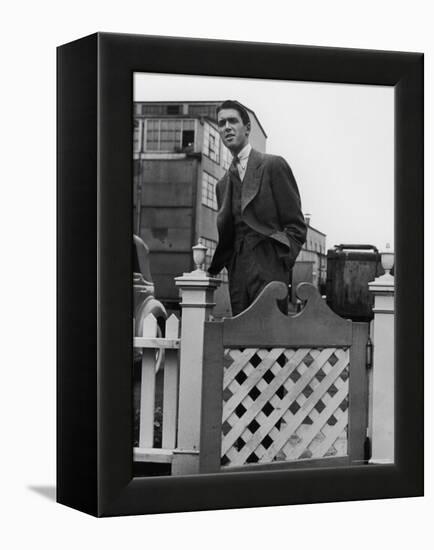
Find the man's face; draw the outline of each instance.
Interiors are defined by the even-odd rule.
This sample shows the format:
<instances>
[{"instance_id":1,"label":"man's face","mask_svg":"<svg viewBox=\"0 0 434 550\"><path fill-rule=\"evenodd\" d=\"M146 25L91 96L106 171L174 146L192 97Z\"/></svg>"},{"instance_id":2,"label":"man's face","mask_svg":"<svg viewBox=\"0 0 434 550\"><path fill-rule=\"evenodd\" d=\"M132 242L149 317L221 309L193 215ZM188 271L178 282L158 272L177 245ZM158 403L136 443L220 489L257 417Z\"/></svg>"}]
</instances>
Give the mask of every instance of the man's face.
<instances>
[{"instance_id":1,"label":"man's face","mask_svg":"<svg viewBox=\"0 0 434 550\"><path fill-rule=\"evenodd\" d=\"M224 144L231 152L234 155L240 152L248 143L250 131L250 123L244 124L238 111L234 109L222 109L218 114L218 126L221 138Z\"/></svg>"}]
</instances>

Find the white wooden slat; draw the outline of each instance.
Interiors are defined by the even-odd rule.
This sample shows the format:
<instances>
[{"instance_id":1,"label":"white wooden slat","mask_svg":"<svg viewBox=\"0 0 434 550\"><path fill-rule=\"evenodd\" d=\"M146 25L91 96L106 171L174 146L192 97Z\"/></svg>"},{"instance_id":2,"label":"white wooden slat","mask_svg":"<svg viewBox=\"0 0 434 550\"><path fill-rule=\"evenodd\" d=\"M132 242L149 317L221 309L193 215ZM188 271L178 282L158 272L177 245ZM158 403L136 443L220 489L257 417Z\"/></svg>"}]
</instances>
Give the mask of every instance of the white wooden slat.
<instances>
[{"instance_id":1,"label":"white wooden slat","mask_svg":"<svg viewBox=\"0 0 434 550\"><path fill-rule=\"evenodd\" d=\"M261 411L264 405L268 402L292 371L292 370L283 369L258 397L254 403L248 402L248 398L245 398L242 403L247 410L241 419L234 413L227 417L227 421L231 426L231 430L222 439L222 455L226 453L227 451L242 434L253 419L256 419L260 427L249 440L255 442L256 447L272 428L276 421L273 416L272 422Z\"/></svg>"},{"instance_id":2,"label":"white wooden slat","mask_svg":"<svg viewBox=\"0 0 434 550\"><path fill-rule=\"evenodd\" d=\"M250 418L254 419L258 422L259 427L254 434L250 434L249 438L246 440L245 445L241 451L244 458L239 459L239 465L242 465L246 456L248 457L252 452L257 450L259 443L273 430L275 422L270 422L269 418L262 411L263 404L258 403L259 398L254 402L247 397L242 403L248 411L241 419L237 418L235 412L232 417L233 427L231 431L227 434L231 438L223 442L222 449L226 448L234 437L236 433L246 438L245 432L248 428L247 427L251 421ZM268 393L277 391L281 384L279 379L274 379L267 388ZM263 448L263 453L266 451Z\"/></svg>"},{"instance_id":3,"label":"white wooden slat","mask_svg":"<svg viewBox=\"0 0 434 550\"><path fill-rule=\"evenodd\" d=\"M251 374L243 383L235 394L224 404L223 411L223 422L235 409L242 401L249 392L259 381L280 356L284 350L283 348L275 348L269 351L256 367ZM276 378L275 377L272 382L274 387ZM279 386L275 389L277 390Z\"/></svg>"},{"instance_id":4,"label":"white wooden slat","mask_svg":"<svg viewBox=\"0 0 434 550\"><path fill-rule=\"evenodd\" d=\"M346 426L334 441L333 445L337 451L337 454L334 456L347 456L349 449L349 442L348 444L349 436L347 426ZM348 409L345 413L347 417L347 425L348 423Z\"/></svg>"},{"instance_id":5,"label":"white wooden slat","mask_svg":"<svg viewBox=\"0 0 434 550\"><path fill-rule=\"evenodd\" d=\"M135 348L174 349L180 349L180 338L153 338L135 337L133 340L133 345Z\"/></svg>"},{"instance_id":6,"label":"white wooden slat","mask_svg":"<svg viewBox=\"0 0 434 550\"><path fill-rule=\"evenodd\" d=\"M281 434L279 438L274 441L267 451L265 460L271 461L275 455L279 452L290 436L294 432L305 417L315 405L327 389L348 365L349 357L348 352L343 352L341 357L326 377L321 382L310 396L309 396L295 415L286 415L285 420L287 423L286 429ZM282 401L286 402L289 395L288 393ZM287 403L288 407L292 400Z\"/></svg>"},{"instance_id":7,"label":"white wooden slat","mask_svg":"<svg viewBox=\"0 0 434 550\"><path fill-rule=\"evenodd\" d=\"M225 454L227 459L229 460L229 462L226 466L242 465L243 463L240 464L238 460L238 452L234 447L230 447Z\"/></svg>"},{"instance_id":8,"label":"white wooden slat","mask_svg":"<svg viewBox=\"0 0 434 550\"><path fill-rule=\"evenodd\" d=\"M229 377L226 377L226 382L224 378L223 384L223 388L229 390L232 396L238 393L242 387L243 383L240 384L237 380L235 376L231 381ZM249 378L255 370L253 366L249 361L243 366L242 371L246 378ZM261 350L257 350L258 355L261 361L264 357L264 354L261 355ZM224 404L228 402L230 398L226 397L224 400Z\"/></svg>"},{"instance_id":9,"label":"white wooden slat","mask_svg":"<svg viewBox=\"0 0 434 550\"><path fill-rule=\"evenodd\" d=\"M247 408L246 412L240 420L232 411L227 417L227 412L224 405L223 414L223 421L232 417L235 421L231 424L232 428L222 440L222 455L226 453L229 448L243 432L248 424L256 417L267 402L270 401L277 390L285 381L295 369L300 361L306 354L308 350L300 348L294 356L292 361L286 364L270 383L256 400L254 407ZM271 414L267 419L264 415L265 423L265 430L270 430L277 420ZM257 446L266 434L262 435L263 431L259 430L250 438ZM281 416L284 412L283 410L280 414Z\"/></svg>"},{"instance_id":10,"label":"white wooden slat","mask_svg":"<svg viewBox=\"0 0 434 550\"><path fill-rule=\"evenodd\" d=\"M156 355L154 349L144 349L142 357L141 372L140 407L139 447L153 447L154 423L155 393L155 367ZM143 337L155 337L157 333L157 321L154 315L150 314L144 319L143 326Z\"/></svg>"},{"instance_id":11,"label":"white wooden slat","mask_svg":"<svg viewBox=\"0 0 434 550\"><path fill-rule=\"evenodd\" d=\"M227 351L227 354L230 358L232 362L230 366L225 371L224 375L223 386L226 387L236 376L249 362L252 357L258 352L258 348L247 348L242 351L235 349L231 349Z\"/></svg>"},{"instance_id":12,"label":"white wooden slat","mask_svg":"<svg viewBox=\"0 0 434 550\"><path fill-rule=\"evenodd\" d=\"M301 376L288 392L284 399L285 403L291 404L294 400L295 401L303 390L323 367L328 361L332 355L337 353L335 348L326 348L319 353L319 354Z\"/></svg>"},{"instance_id":13,"label":"white wooden slat","mask_svg":"<svg viewBox=\"0 0 434 550\"><path fill-rule=\"evenodd\" d=\"M282 452L283 447L287 444L288 438L299 430L306 415L313 415L317 421L318 416L315 412L314 408L319 399L323 397L328 388L332 383L336 382L336 380L347 365L347 358L344 354L329 373L315 389L313 393L301 403L301 407L295 415L287 409L282 419L286 425L284 430L280 430L279 435L274 441L273 445L268 449L266 460L271 460L272 454L274 449L274 456ZM296 401L300 404L298 397Z\"/></svg>"},{"instance_id":14,"label":"white wooden slat","mask_svg":"<svg viewBox=\"0 0 434 550\"><path fill-rule=\"evenodd\" d=\"M243 417L243 421L238 422L226 436L222 441L222 455L234 443L244 430L246 425L248 425L267 402L271 400L275 392L298 366L306 354L313 351L308 348L299 348L292 358L275 378L261 394L256 401L259 406L255 409L249 409ZM311 365L294 385L292 389L281 402L281 408L274 410L267 419L267 425L270 429L285 413L291 403L315 375L334 352L335 348L326 348L320 352ZM251 439L251 448L255 448L262 440L265 435L261 432L256 432ZM248 454L244 457L247 458Z\"/></svg>"},{"instance_id":15,"label":"white wooden slat","mask_svg":"<svg viewBox=\"0 0 434 550\"><path fill-rule=\"evenodd\" d=\"M345 428L348 422L347 415L342 415L337 422L330 431L327 438L316 448L316 452L317 456L324 456L327 451L333 444Z\"/></svg>"},{"instance_id":16,"label":"white wooden slat","mask_svg":"<svg viewBox=\"0 0 434 550\"><path fill-rule=\"evenodd\" d=\"M255 452L255 454L258 458L261 463L260 458L265 454L266 450L262 445L260 445L256 447Z\"/></svg>"},{"instance_id":17,"label":"white wooden slat","mask_svg":"<svg viewBox=\"0 0 434 550\"><path fill-rule=\"evenodd\" d=\"M144 462L167 463L171 463L173 460L173 451L162 449L135 447L133 450L133 460L136 462Z\"/></svg>"},{"instance_id":18,"label":"white wooden slat","mask_svg":"<svg viewBox=\"0 0 434 550\"><path fill-rule=\"evenodd\" d=\"M322 425L315 436L308 445L309 449L312 453L312 457L317 457L316 449L321 442L327 438L329 432L333 426L324 421ZM342 411L339 406L341 403L348 395L349 390L347 388L347 394L338 401L333 399L337 396L331 397L328 391L326 393L322 398L323 403L327 406L333 401L335 410L328 409L330 411L330 417L333 413L337 420L341 415L345 415L348 419L348 410ZM320 414L314 407L309 414L309 416L315 425L318 418L324 412L323 410ZM346 384L349 385L349 381L345 381L339 376L334 382L335 387L339 390ZM308 434L310 426L305 426L304 434L300 434L300 429L303 424L297 430L297 434L302 436L302 440L306 434ZM345 452L341 454L342 456L346 454L346 450L347 438L344 442L345 446ZM328 397L328 401L326 401L326 396Z\"/></svg>"},{"instance_id":19,"label":"white wooden slat","mask_svg":"<svg viewBox=\"0 0 434 550\"><path fill-rule=\"evenodd\" d=\"M347 380L329 402L303 436L299 444L288 453L286 453L287 459L294 459L299 458L302 453L307 449L312 441L330 417L348 394L348 380ZM321 456L316 449L315 454L312 458L322 457ZM333 442L332 440L327 448L329 448Z\"/></svg>"},{"instance_id":20,"label":"white wooden slat","mask_svg":"<svg viewBox=\"0 0 434 550\"><path fill-rule=\"evenodd\" d=\"M177 349L167 349L165 357L164 370L163 412L163 422L162 445L163 449L174 449L176 446L176 436L178 403L179 377L179 354ZM174 339L178 338L180 329L180 323L178 318L173 313L166 322L166 337L170 339Z\"/></svg>"},{"instance_id":21,"label":"white wooden slat","mask_svg":"<svg viewBox=\"0 0 434 550\"><path fill-rule=\"evenodd\" d=\"M348 410L339 414L334 413L337 420L344 416L345 418L345 426L338 438L330 443L330 447L332 444L337 450L337 454L334 456L347 456L348 452L348 435L347 431L348 423ZM320 458L317 449L330 435L330 431L335 427L326 423L317 434L310 444L309 447L313 458ZM324 455L323 458L327 458Z\"/></svg>"},{"instance_id":22,"label":"white wooden slat","mask_svg":"<svg viewBox=\"0 0 434 550\"><path fill-rule=\"evenodd\" d=\"M153 338L156 336L157 332L157 320L155 316L151 313L143 320L142 329L142 336L144 337Z\"/></svg>"},{"instance_id":23,"label":"white wooden slat","mask_svg":"<svg viewBox=\"0 0 434 550\"><path fill-rule=\"evenodd\" d=\"M301 408L295 416L287 410L292 402L297 399L300 394L305 387L327 361L332 354L336 351L335 348L326 348L320 352L311 364L305 371L299 380L295 383L282 400L280 400L279 407L274 410L269 416L267 420L267 425L271 429L279 419L284 419L286 423L291 425L291 434L299 425L307 413L300 414L304 409L307 399L303 404ZM271 460L280 452L288 437L281 434L288 434L289 430L286 427L285 431L280 430L279 434L264 456L264 463ZM242 460L245 461L249 455L260 443L266 434L259 429L252 437L248 447L242 449ZM309 412L316 402L311 403L312 399L309 398ZM318 390L314 390L318 393L323 393L324 388L329 386L323 386ZM277 440L280 446L275 450ZM342 363L342 369L346 366ZM324 380L331 379L326 377ZM311 356L313 350L310 350ZM293 422L296 417L297 421ZM335 366L339 366L338 362Z\"/></svg>"}]
</instances>

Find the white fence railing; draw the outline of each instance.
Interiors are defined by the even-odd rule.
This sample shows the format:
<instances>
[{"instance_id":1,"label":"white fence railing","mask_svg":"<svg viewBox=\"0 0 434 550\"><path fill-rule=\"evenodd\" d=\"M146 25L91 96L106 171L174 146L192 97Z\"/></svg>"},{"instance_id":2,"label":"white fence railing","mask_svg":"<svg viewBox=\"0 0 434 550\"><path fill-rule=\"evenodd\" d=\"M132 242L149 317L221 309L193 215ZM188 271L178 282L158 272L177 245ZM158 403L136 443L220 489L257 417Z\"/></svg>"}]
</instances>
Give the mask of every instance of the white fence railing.
<instances>
[{"instance_id":1,"label":"white fence railing","mask_svg":"<svg viewBox=\"0 0 434 550\"><path fill-rule=\"evenodd\" d=\"M219 279L211 278L198 266L196 270L175 279L176 286L180 289L182 316L182 324L174 314L167 320L163 338L158 337L157 321L153 315L149 315L144 321L140 336L133 337L135 351L142 350L141 362L140 405L138 447L134 447L134 460L138 462L160 462L172 464L172 475L197 472L199 455L200 423L202 395L202 373L204 346L203 338L205 322L209 320L213 306L214 291L220 283ZM160 364L160 353L165 353L159 370L163 369L162 426L161 447L154 446L156 390L161 390L161 372L157 372L156 364Z\"/></svg>"},{"instance_id":2,"label":"white fence railing","mask_svg":"<svg viewBox=\"0 0 434 550\"><path fill-rule=\"evenodd\" d=\"M134 456L135 460L159 462L170 462L171 452L176 446L179 375L180 322L176 316L172 315L167 319L163 338L157 337L158 331L157 321L152 313L145 318L143 323L142 336L134 337L133 344L135 350L142 350L141 365L139 432L139 446L134 449ZM162 375L163 379L163 401L162 406L163 412L161 425L162 437L162 448L154 448L155 414L155 401L157 385L157 373L158 369L163 369Z\"/></svg>"}]
</instances>

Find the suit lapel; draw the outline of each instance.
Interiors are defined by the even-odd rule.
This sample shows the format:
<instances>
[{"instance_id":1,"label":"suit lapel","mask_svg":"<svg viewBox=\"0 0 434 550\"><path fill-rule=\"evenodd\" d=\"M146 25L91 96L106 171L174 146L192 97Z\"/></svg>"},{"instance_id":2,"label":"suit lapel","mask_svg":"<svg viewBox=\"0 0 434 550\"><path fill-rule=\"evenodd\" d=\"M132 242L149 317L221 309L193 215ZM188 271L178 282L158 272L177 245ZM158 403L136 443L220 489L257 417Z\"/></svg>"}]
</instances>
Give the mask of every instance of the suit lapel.
<instances>
[{"instance_id":1,"label":"suit lapel","mask_svg":"<svg viewBox=\"0 0 434 550\"><path fill-rule=\"evenodd\" d=\"M242 213L246 207L253 199L256 195L259 189L262 171L262 166L263 156L256 150L252 149L250 153L242 186L241 207Z\"/></svg>"}]
</instances>

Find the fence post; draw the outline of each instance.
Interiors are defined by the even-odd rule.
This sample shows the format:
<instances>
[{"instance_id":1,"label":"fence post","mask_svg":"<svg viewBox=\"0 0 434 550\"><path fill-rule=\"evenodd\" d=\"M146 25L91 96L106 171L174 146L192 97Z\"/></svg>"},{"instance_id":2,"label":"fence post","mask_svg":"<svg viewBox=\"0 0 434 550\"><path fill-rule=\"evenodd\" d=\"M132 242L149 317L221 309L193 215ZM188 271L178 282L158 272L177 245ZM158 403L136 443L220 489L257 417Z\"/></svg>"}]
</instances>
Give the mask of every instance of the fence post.
<instances>
[{"instance_id":1,"label":"fence post","mask_svg":"<svg viewBox=\"0 0 434 550\"><path fill-rule=\"evenodd\" d=\"M182 314L181 321L181 337L179 379L179 395L177 447L174 453L172 465L172 475L198 473L199 453L202 381L202 373L204 349L204 323L209 320L214 304L214 292L220 283L218 279L210 277L201 268L204 262L207 248L202 245L196 245L193 249L193 254L196 270L175 279L176 286L180 288Z\"/></svg>"},{"instance_id":2,"label":"fence post","mask_svg":"<svg viewBox=\"0 0 434 550\"><path fill-rule=\"evenodd\" d=\"M164 378L163 401L163 419L162 448L167 449L174 449L176 445L177 416L178 404L178 381L179 377L178 366L178 349L166 349L164 360ZM180 324L179 320L173 313L166 322L166 327L165 338L179 338L179 332Z\"/></svg>"},{"instance_id":3,"label":"fence post","mask_svg":"<svg viewBox=\"0 0 434 550\"><path fill-rule=\"evenodd\" d=\"M153 448L154 428L155 389L156 380L155 373L155 349L147 348L142 351L141 369L140 404L140 417L139 448ZM157 320L153 314L150 314L144 319L141 336L148 338L154 338L157 334Z\"/></svg>"},{"instance_id":4,"label":"fence post","mask_svg":"<svg viewBox=\"0 0 434 550\"><path fill-rule=\"evenodd\" d=\"M377 278L369 284L369 290L374 296L374 315L372 331L373 347L373 364L371 376L371 383L369 435L371 439L372 449L370 463L394 463L394 437L395 433L394 402L395 379L394 372L394 296L395 288L394 277L389 274L393 264L393 253L385 251L382 255L382 265L386 272L383 276Z\"/></svg>"}]
</instances>

